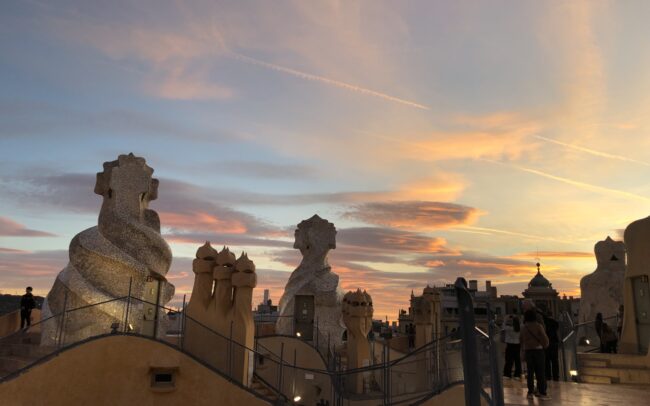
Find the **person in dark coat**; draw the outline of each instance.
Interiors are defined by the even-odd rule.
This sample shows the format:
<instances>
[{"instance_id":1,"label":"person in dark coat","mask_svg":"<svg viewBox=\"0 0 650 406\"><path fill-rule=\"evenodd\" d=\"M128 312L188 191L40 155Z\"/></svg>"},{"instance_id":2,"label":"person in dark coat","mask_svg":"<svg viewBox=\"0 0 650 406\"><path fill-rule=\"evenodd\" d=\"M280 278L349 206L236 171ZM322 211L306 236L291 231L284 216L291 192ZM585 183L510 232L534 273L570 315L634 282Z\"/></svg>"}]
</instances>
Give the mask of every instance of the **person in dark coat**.
<instances>
[{"instance_id":1,"label":"person in dark coat","mask_svg":"<svg viewBox=\"0 0 650 406\"><path fill-rule=\"evenodd\" d=\"M545 327L537 321L537 316L534 310L530 309L524 313L524 325L521 329L520 334L520 342L524 350L525 354L528 371L527 376L528 398L531 399L535 396L539 396L543 400L547 400L551 398L547 395L547 386L545 368L545 350L549 344L549 340L545 332ZM537 391L535 391L535 378L537 381Z\"/></svg>"},{"instance_id":2,"label":"person in dark coat","mask_svg":"<svg viewBox=\"0 0 650 406\"><path fill-rule=\"evenodd\" d=\"M545 366L547 382L549 380L559 381L559 355L558 351L559 343L559 323L551 316L549 315L544 318L545 330L549 340L549 345L546 351L546 368Z\"/></svg>"},{"instance_id":3,"label":"person in dark coat","mask_svg":"<svg viewBox=\"0 0 650 406\"><path fill-rule=\"evenodd\" d=\"M25 324L28 328L31 324L31 315L32 309L36 308L36 303L32 294L32 287L28 286L26 289L26 293L21 298L20 306L21 308L21 329L25 328Z\"/></svg>"}]
</instances>

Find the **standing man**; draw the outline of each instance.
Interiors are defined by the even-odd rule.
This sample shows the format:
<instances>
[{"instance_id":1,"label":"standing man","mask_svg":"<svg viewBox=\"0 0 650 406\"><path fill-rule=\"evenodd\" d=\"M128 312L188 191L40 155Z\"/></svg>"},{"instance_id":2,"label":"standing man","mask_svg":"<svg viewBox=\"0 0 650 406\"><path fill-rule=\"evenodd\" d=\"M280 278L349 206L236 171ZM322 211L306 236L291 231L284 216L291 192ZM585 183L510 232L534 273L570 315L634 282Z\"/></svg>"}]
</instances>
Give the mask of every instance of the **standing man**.
<instances>
[{"instance_id":1,"label":"standing man","mask_svg":"<svg viewBox=\"0 0 650 406\"><path fill-rule=\"evenodd\" d=\"M559 334L559 324L552 316L549 311L544 319L545 327L545 331L549 340L549 345L546 349L546 375L547 381L553 380L554 381L559 381Z\"/></svg>"},{"instance_id":2,"label":"standing man","mask_svg":"<svg viewBox=\"0 0 650 406\"><path fill-rule=\"evenodd\" d=\"M34 298L32 294L32 287L28 286L26 289L26 293L22 296L20 304L21 308L21 329L25 328L25 322L28 328L31 324L31 312L35 307L35 302Z\"/></svg>"}]
</instances>

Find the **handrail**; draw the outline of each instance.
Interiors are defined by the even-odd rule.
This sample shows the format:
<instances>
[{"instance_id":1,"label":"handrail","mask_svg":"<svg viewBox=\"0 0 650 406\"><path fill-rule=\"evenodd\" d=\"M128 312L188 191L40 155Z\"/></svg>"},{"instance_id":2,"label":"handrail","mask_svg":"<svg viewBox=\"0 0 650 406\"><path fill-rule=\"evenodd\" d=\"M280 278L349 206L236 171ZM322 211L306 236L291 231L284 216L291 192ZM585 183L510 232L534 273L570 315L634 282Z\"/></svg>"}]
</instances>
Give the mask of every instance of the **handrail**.
<instances>
[{"instance_id":1,"label":"handrail","mask_svg":"<svg viewBox=\"0 0 650 406\"><path fill-rule=\"evenodd\" d=\"M125 297L115 298L104 301L86 305L76 308L70 309L66 309L58 313L52 315L44 319L41 319L37 322L32 324L23 330L19 330L2 337L0 337L0 341L4 340L10 337L12 337L18 334L23 334L31 329L57 317L59 317L65 314L84 309L108 303L120 300L127 299L126 295Z\"/></svg>"},{"instance_id":2,"label":"handrail","mask_svg":"<svg viewBox=\"0 0 650 406\"><path fill-rule=\"evenodd\" d=\"M30 329L56 317L105 304L118 301L129 299L125 296L85 305L71 309L67 309L31 325ZM413 356L420 352L425 350L443 340L450 338L453 334L450 334L431 341L401 357L386 363L393 365ZM185 317L211 333L226 340L231 341L230 337L228 337L218 332L189 316L185 314ZM244 349L260 355L269 355L267 354L261 354L257 351L233 340L231 343L237 345ZM358 372L365 370L372 370L384 364L378 364L374 366L351 369L347 370ZM307 371L325 373L331 373L327 370L321 370L314 368L306 368L296 367ZM148 304L155 306L157 304L135 297L131 297L130 300ZM1 341L20 333L24 333L26 330L21 330L0 338ZM257 346L261 346L272 354L278 356L259 342ZM175 310L158 305L158 309L164 309ZM477 328L484 336L488 337L483 331ZM305 343L309 340L303 340Z\"/></svg>"},{"instance_id":3,"label":"handrail","mask_svg":"<svg viewBox=\"0 0 650 406\"><path fill-rule=\"evenodd\" d=\"M571 330L569 334L561 340L563 341L561 342L566 342L571 336L575 334L575 330Z\"/></svg>"},{"instance_id":4,"label":"handrail","mask_svg":"<svg viewBox=\"0 0 650 406\"><path fill-rule=\"evenodd\" d=\"M596 321L596 319L593 320L584 322L576 324L573 325L573 328L577 328L589 325L591 324L592 326ZM601 319L604 321L613 319L618 320L618 316L614 315L616 316L611 316Z\"/></svg>"},{"instance_id":5,"label":"handrail","mask_svg":"<svg viewBox=\"0 0 650 406\"><path fill-rule=\"evenodd\" d=\"M316 336L313 341L315 348L323 358L326 368L307 368L289 364L275 353L258 341L255 348L250 348L225 335L218 332L184 313L183 317L185 321L180 332L181 337L185 337L186 333L187 319L203 331L222 339L227 343L228 348L237 348L249 351L253 357L261 355L267 358L270 362L279 364L280 368L292 368L293 370L328 376L339 397L345 393L341 384L344 377L356 374L382 370L390 371L390 367L410 365L422 361L418 358L421 353L429 350L444 351L445 346L451 343L452 335L437 338L407 354L392 360L385 360L379 363L367 366L342 370L331 367L316 344ZM54 318L63 317L102 305L117 302L123 302L124 306L136 305L140 303L155 306L157 310L175 310L137 297L123 296L64 310L34 324L30 328L40 325ZM85 339L74 341L62 341L63 347L59 341L58 348L52 352L35 360L30 366L43 360L65 349L70 348L95 337L108 335L108 331ZM154 340L163 342L176 348L185 353L190 353L181 345L168 343L157 337L147 337ZM427 386L426 392L438 388L443 382L436 379L430 381L434 386ZM282 393L282 388L278 388L267 382L262 382L273 391L287 398ZM227 368L223 369L216 366L210 367L231 378ZM120 332L116 334L142 336L142 334L133 332ZM0 339L0 343L8 338L25 331L21 330ZM321 334L320 329L316 326L315 334ZM114 316L118 320L124 320L119 316ZM15 371L6 376L14 376ZM263 380L255 371L255 376ZM328 344L328 352L332 350Z\"/></svg>"},{"instance_id":6,"label":"handrail","mask_svg":"<svg viewBox=\"0 0 650 406\"><path fill-rule=\"evenodd\" d=\"M475 326L475 331L482 335L483 337L489 339L489 335L480 328L481 327Z\"/></svg>"}]
</instances>

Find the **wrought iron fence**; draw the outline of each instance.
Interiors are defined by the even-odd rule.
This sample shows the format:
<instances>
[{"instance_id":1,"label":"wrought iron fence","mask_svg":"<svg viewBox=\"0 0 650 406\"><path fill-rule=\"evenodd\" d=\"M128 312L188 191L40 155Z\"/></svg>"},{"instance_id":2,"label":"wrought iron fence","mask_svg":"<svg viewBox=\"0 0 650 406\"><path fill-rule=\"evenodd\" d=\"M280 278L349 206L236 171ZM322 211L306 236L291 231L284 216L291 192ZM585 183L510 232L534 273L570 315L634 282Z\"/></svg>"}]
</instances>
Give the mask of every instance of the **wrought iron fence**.
<instances>
[{"instance_id":1,"label":"wrought iron fence","mask_svg":"<svg viewBox=\"0 0 650 406\"><path fill-rule=\"evenodd\" d=\"M601 342L601 334L596 329L596 320L579 323L574 323L570 315L565 312L562 317L560 325L561 338L559 345L559 355L561 368L560 372L564 381L577 381L580 365L579 353L588 353L613 351L617 348L606 347L607 343ZM603 319L617 339L619 339L616 326L620 325L618 315L609 317Z\"/></svg>"},{"instance_id":2,"label":"wrought iron fence","mask_svg":"<svg viewBox=\"0 0 650 406\"><path fill-rule=\"evenodd\" d=\"M478 332L473 325L468 335L456 334L436 339L406 354L392 350L388 339L371 341L370 361L361 368L350 368L343 353L337 351L315 322L313 339L308 342L323 358L323 367L307 368L298 363L296 349L286 350L283 345L277 350L269 348L256 339L254 348L245 347L233 334L232 324L229 334L221 334L187 315L183 306L178 327L169 335L163 333L167 331L165 314L176 310L130 296L123 297L70 309L65 304L63 311L34 324L28 328L0 339L0 351L29 355L0 372L0 382L18 374L32 365L81 341L113 334L134 335L162 341L195 358L204 365L244 388L275 404L300 403L299 398L315 399L323 404L340 405L358 399L372 399L385 405L412 404L429 397L458 382L464 382L495 405L495 379L500 379L500 374L494 375L493 353L496 349L492 341L493 332ZM247 361L252 368L252 372L244 383L240 366ZM463 366L467 354L473 352L476 356L476 363ZM478 380L472 381L474 373L478 374ZM147 309L153 309L147 320ZM466 320L461 320L461 330ZM470 386L476 381L479 386Z\"/></svg>"}]
</instances>

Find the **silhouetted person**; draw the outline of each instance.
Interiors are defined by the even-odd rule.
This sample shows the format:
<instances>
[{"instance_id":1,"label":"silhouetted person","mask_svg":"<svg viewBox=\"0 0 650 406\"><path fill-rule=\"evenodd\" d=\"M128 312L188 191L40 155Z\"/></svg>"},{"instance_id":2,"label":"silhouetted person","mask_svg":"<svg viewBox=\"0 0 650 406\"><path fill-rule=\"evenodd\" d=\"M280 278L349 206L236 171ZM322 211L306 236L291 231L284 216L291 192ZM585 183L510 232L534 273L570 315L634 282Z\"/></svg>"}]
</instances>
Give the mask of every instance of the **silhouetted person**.
<instances>
[{"instance_id":1,"label":"silhouetted person","mask_svg":"<svg viewBox=\"0 0 650 406\"><path fill-rule=\"evenodd\" d=\"M599 338L600 344L600 352L603 353L605 352L604 342L602 338L603 324L604 324L603 319L602 313L598 312L600 313L597 313L596 318L594 324L595 330Z\"/></svg>"},{"instance_id":2,"label":"silhouetted person","mask_svg":"<svg viewBox=\"0 0 650 406\"><path fill-rule=\"evenodd\" d=\"M550 315L544 318L545 326L545 330L549 340L549 345L546 351L546 376L547 380L559 381L559 356L558 352L559 340L558 332L559 328L559 323Z\"/></svg>"},{"instance_id":3,"label":"silhouetted person","mask_svg":"<svg viewBox=\"0 0 650 406\"><path fill-rule=\"evenodd\" d=\"M410 350L411 349L415 347L415 327L412 323L411 324L407 325L408 345Z\"/></svg>"},{"instance_id":4,"label":"silhouetted person","mask_svg":"<svg viewBox=\"0 0 650 406\"><path fill-rule=\"evenodd\" d=\"M602 313L597 313L595 323L595 328L597 333L600 340L600 349L601 353L617 353L617 344L618 340L616 334L608 324L603 321Z\"/></svg>"},{"instance_id":5,"label":"silhouetted person","mask_svg":"<svg viewBox=\"0 0 650 406\"><path fill-rule=\"evenodd\" d=\"M31 324L31 312L36 306L34 298L32 294L32 287L28 286L26 289L26 293L21 298L20 306L21 306L21 328L22 330L25 326L29 327Z\"/></svg>"},{"instance_id":6,"label":"silhouetted person","mask_svg":"<svg viewBox=\"0 0 650 406\"><path fill-rule=\"evenodd\" d=\"M520 341L524 349L528 371L527 376L528 398L532 399L535 395L544 400L550 399L547 394L547 388L545 368L545 350L550 344L543 325L537 321L537 316L535 310L529 309L524 314L524 325L521 329L520 337ZM535 390L535 379L537 382L537 393Z\"/></svg>"},{"instance_id":7,"label":"silhouetted person","mask_svg":"<svg viewBox=\"0 0 650 406\"><path fill-rule=\"evenodd\" d=\"M600 340L600 349L601 353L617 353L617 344L618 340L616 334L612 329L607 323L603 321L602 313L597 313L595 323L595 329L597 333Z\"/></svg>"},{"instance_id":8,"label":"silhouetted person","mask_svg":"<svg viewBox=\"0 0 650 406\"><path fill-rule=\"evenodd\" d=\"M504 327L506 348L505 357L504 376L508 378L512 378L512 371L513 363L515 368L514 372L514 376L517 380L521 375L521 359L520 352L521 348L520 341L520 322L518 316L510 316L506 322Z\"/></svg>"}]
</instances>

